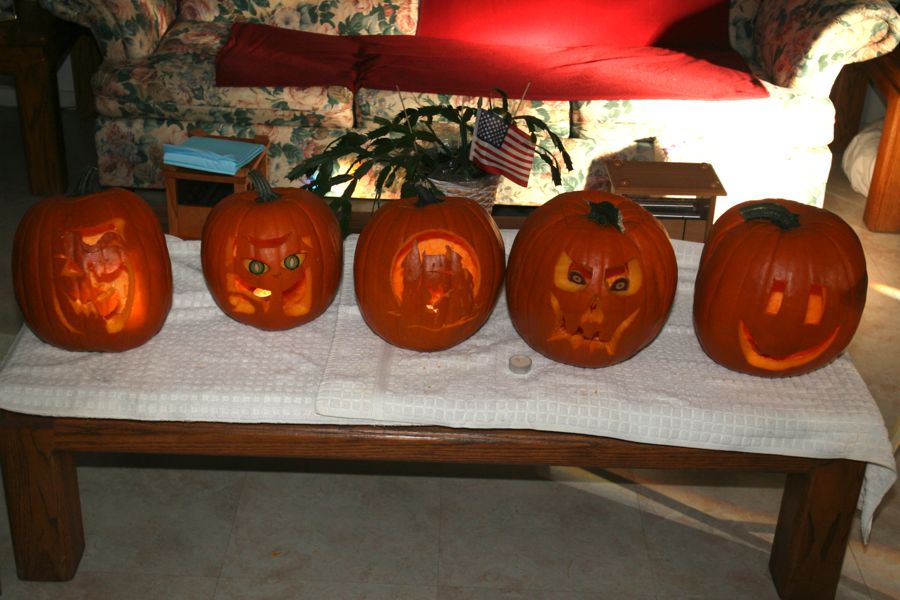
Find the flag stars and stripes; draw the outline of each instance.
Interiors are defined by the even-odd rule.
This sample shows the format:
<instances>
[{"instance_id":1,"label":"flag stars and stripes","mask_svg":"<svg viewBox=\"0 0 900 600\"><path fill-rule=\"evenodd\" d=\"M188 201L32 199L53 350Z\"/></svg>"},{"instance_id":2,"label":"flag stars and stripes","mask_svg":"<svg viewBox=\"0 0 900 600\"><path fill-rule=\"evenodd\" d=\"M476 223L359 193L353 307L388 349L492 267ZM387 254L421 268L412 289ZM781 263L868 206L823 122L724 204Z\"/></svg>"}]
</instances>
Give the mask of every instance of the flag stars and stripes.
<instances>
[{"instance_id":1,"label":"flag stars and stripes","mask_svg":"<svg viewBox=\"0 0 900 600\"><path fill-rule=\"evenodd\" d=\"M535 144L527 134L519 129L512 122L508 123L494 113L479 108L469 157L473 164L487 172L504 176L521 186L527 187L535 150Z\"/></svg>"}]
</instances>

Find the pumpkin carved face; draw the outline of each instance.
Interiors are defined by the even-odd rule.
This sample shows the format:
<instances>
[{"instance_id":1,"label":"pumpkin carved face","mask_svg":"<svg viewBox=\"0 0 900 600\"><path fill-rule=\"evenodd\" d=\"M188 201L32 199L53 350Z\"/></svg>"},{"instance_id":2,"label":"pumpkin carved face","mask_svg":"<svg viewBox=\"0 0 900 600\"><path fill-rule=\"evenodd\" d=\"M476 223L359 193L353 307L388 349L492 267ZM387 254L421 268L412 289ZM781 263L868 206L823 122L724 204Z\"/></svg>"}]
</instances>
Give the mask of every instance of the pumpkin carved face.
<instances>
[{"instance_id":1,"label":"pumpkin carved face","mask_svg":"<svg viewBox=\"0 0 900 600\"><path fill-rule=\"evenodd\" d=\"M234 260L226 275L228 294L227 302L235 313L251 315L279 310L289 317L301 317L309 313L312 303L313 277L308 265L304 266L307 258L313 250L312 240L307 236L303 239L293 232L287 231L282 234L267 238L260 238L237 234L231 241L234 251Z\"/></svg>"},{"instance_id":2,"label":"pumpkin carved face","mask_svg":"<svg viewBox=\"0 0 900 600\"><path fill-rule=\"evenodd\" d=\"M695 287L694 308L695 330L702 347L712 359L731 369L762 376L777 377L806 373L828 364L846 347L856 330L865 304L867 281L865 260L861 244L852 229L836 215L822 209L784 200L768 200L741 204L724 213L713 227L702 256Z\"/></svg>"},{"instance_id":3,"label":"pumpkin carved face","mask_svg":"<svg viewBox=\"0 0 900 600\"><path fill-rule=\"evenodd\" d=\"M263 192L242 192L225 198L213 208L204 226L201 245L201 256L204 274L210 291L222 311L242 323L269 330L287 329L311 321L328 307L335 296L340 280L342 256L340 231L336 218L321 198L303 190L269 189L267 183L256 173L254 182Z\"/></svg>"},{"instance_id":4,"label":"pumpkin carved face","mask_svg":"<svg viewBox=\"0 0 900 600\"><path fill-rule=\"evenodd\" d=\"M19 226L14 244L13 275L17 298L26 321L39 337L50 343L70 350L121 351L143 344L160 330L171 305L172 279L168 252L159 223L153 213L141 198L125 190L109 190L98 194L66 198L49 198L35 205L25 216Z\"/></svg>"},{"instance_id":5,"label":"pumpkin carved face","mask_svg":"<svg viewBox=\"0 0 900 600\"><path fill-rule=\"evenodd\" d=\"M673 251L667 235L655 218L635 203L622 197L597 191L563 193L532 213L517 236L510 254L507 276L507 299L512 322L523 339L534 349L555 361L586 367L602 367L622 361L635 354L655 337L663 326L674 297L677 270Z\"/></svg>"},{"instance_id":6,"label":"pumpkin carved face","mask_svg":"<svg viewBox=\"0 0 900 600\"><path fill-rule=\"evenodd\" d=\"M57 240L61 247L54 253L60 279L59 293L54 298L58 312L65 325L73 331L79 331L80 322L87 318L104 327L108 333L115 333L123 329L134 306L135 276L132 266L127 259L127 250L124 236L125 224L123 219L114 219L107 222L75 230L63 231ZM74 313L76 318L69 320L66 316Z\"/></svg>"},{"instance_id":7,"label":"pumpkin carved face","mask_svg":"<svg viewBox=\"0 0 900 600\"><path fill-rule=\"evenodd\" d=\"M449 197L429 204L414 198L393 201L379 209L361 233L355 255L354 270L355 289L360 310L366 322L375 333L394 345L415 350L432 351L448 348L471 336L487 319L494 305L503 280L504 254L502 239L493 221L474 201Z\"/></svg>"}]
</instances>

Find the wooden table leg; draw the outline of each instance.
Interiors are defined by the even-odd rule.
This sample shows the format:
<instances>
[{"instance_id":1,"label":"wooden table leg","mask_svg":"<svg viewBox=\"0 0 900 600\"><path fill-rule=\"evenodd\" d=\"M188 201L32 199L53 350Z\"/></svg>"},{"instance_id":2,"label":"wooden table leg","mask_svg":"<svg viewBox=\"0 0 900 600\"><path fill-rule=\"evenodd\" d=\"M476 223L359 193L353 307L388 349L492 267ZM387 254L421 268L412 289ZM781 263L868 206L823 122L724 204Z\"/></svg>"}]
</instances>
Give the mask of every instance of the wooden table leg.
<instances>
[{"instance_id":1,"label":"wooden table leg","mask_svg":"<svg viewBox=\"0 0 900 600\"><path fill-rule=\"evenodd\" d=\"M30 192L36 195L50 195L64 192L68 181L56 73L56 65L40 48L21 48L12 53L18 56L15 74L15 83L26 156Z\"/></svg>"},{"instance_id":2,"label":"wooden table leg","mask_svg":"<svg viewBox=\"0 0 900 600\"><path fill-rule=\"evenodd\" d=\"M900 178L900 126L900 93L895 86L884 82L880 88L884 95L886 106L883 129L874 167L863 218L868 230L879 232L900 232Z\"/></svg>"},{"instance_id":3,"label":"wooden table leg","mask_svg":"<svg viewBox=\"0 0 900 600\"><path fill-rule=\"evenodd\" d=\"M804 599L833 598L840 579L844 557L865 469L864 463L843 460L836 460L805 473L788 474L770 558L770 568L779 596L784 599Z\"/></svg>"},{"instance_id":4,"label":"wooden table leg","mask_svg":"<svg viewBox=\"0 0 900 600\"><path fill-rule=\"evenodd\" d=\"M17 573L20 579L44 581L63 581L71 579L75 574L84 549L84 537L75 462L72 453L62 451L54 447L53 430L47 427L29 427L24 425L4 430L0 436L0 453Z\"/></svg>"}]
</instances>

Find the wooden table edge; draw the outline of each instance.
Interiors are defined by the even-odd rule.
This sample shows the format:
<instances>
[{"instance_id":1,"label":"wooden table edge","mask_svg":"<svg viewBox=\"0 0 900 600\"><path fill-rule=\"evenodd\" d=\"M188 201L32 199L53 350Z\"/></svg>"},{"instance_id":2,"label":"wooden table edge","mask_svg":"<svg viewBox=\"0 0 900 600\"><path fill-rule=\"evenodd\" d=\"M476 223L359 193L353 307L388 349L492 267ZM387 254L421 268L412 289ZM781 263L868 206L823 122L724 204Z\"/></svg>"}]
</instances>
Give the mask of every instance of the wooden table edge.
<instances>
[{"instance_id":1,"label":"wooden table edge","mask_svg":"<svg viewBox=\"0 0 900 600\"><path fill-rule=\"evenodd\" d=\"M123 420L33 416L0 409L0 453L18 576L28 580L67 580L74 576L85 546L74 453L79 452L120 452L144 454L172 454L466 463L557 465L605 468L641 468L773 472L788 474L770 559L770 570L781 598L827 598L835 595L866 463L841 459L823 459L657 445L582 434L513 429L469 429L423 426L260 424Z\"/></svg>"}]
</instances>

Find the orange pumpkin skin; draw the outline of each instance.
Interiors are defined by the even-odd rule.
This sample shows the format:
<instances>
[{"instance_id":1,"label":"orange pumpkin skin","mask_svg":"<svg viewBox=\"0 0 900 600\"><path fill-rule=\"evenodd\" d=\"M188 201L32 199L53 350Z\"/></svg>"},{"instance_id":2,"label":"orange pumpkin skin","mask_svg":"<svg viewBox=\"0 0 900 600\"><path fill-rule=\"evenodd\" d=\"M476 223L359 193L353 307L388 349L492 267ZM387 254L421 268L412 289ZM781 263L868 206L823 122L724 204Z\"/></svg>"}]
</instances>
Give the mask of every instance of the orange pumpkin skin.
<instances>
[{"instance_id":1,"label":"orange pumpkin skin","mask_svg":"<svg viewBox=\"0 0 900 600\"><path fill-rule=\"evenodd\" d=\"M626 360L640 351L656 337L666 322L674 297L677 281L677 264L670 240L659 222L647 211L629 199L601 191L587 190L560 194L537 209L529 216L514 241L507 267L506 294L510 318L518 333L529 346L554 361L582 367L604 367ZM621 228L616 224L621 215Z\"/></svg>"},{"instance_id":2,"label":"orange pumpkin skin","mask_svg":"<svg viewBox=\"0 0 900 600\"><path fill-rule=\"evenodd\" d=\"M783 377L811 372L828 364L846 348L855 333L865 306L867 275L864 251L853 229L838 216L823 209L786 200L770 199L743 203L726 211L713 226L702 254L695 286L693 313L696 334L703 349L713 360L732 370L767 377Z\"/></svg>"},{"instance_id":3,"label":"orange pumpkin skin","mask_svg":"<svg viewBox=\"0 0 900 600\"><path fill-rule=\"evenodd\" d=\"M284 330L312 321L327 309L336 295L342 272L342 240L337 218L321 198L305 190L285 188L270 189L260 175L254 181L262 192L248 191L230 195L215 205L206 220L201 236L201 263L207 285L215 301L223 312L239 322L266 330Z\"/></svg>"},{"instance_id":4,"label":"orange pumpkin skin","mask_svg":"<svg viewBox=\"0 0 900 600\"><path fill-rule=\"evenodd\" d=\"M364 320L375 333L394 346L421 351L436 351L451 347L470 337L487 321L496 302L503 280L505 256L503 241L496 224L476 202L465 198L445 197L435 203L425 204L417 198L408 198L389 202L379 208L360 234L354 260L354 278L357 301Z\"/></svg>"},{"instance_id":5,"label":"orange pumpkin skin","mask_svg":"<svg viewBox=\"0 0 900 600\"><path fill-rule=\"evenodd\" d=\"M27 210L15 233L12 255L12 274L16 298L25 321L36 335L47 343L72 351L124 351L144 344L161 329L172 303L172 279L170 259L159 221L144 200L130 191L114 188L99 193L73 197L56 196L42 200Z\"/></svg>"}]
</instances>

